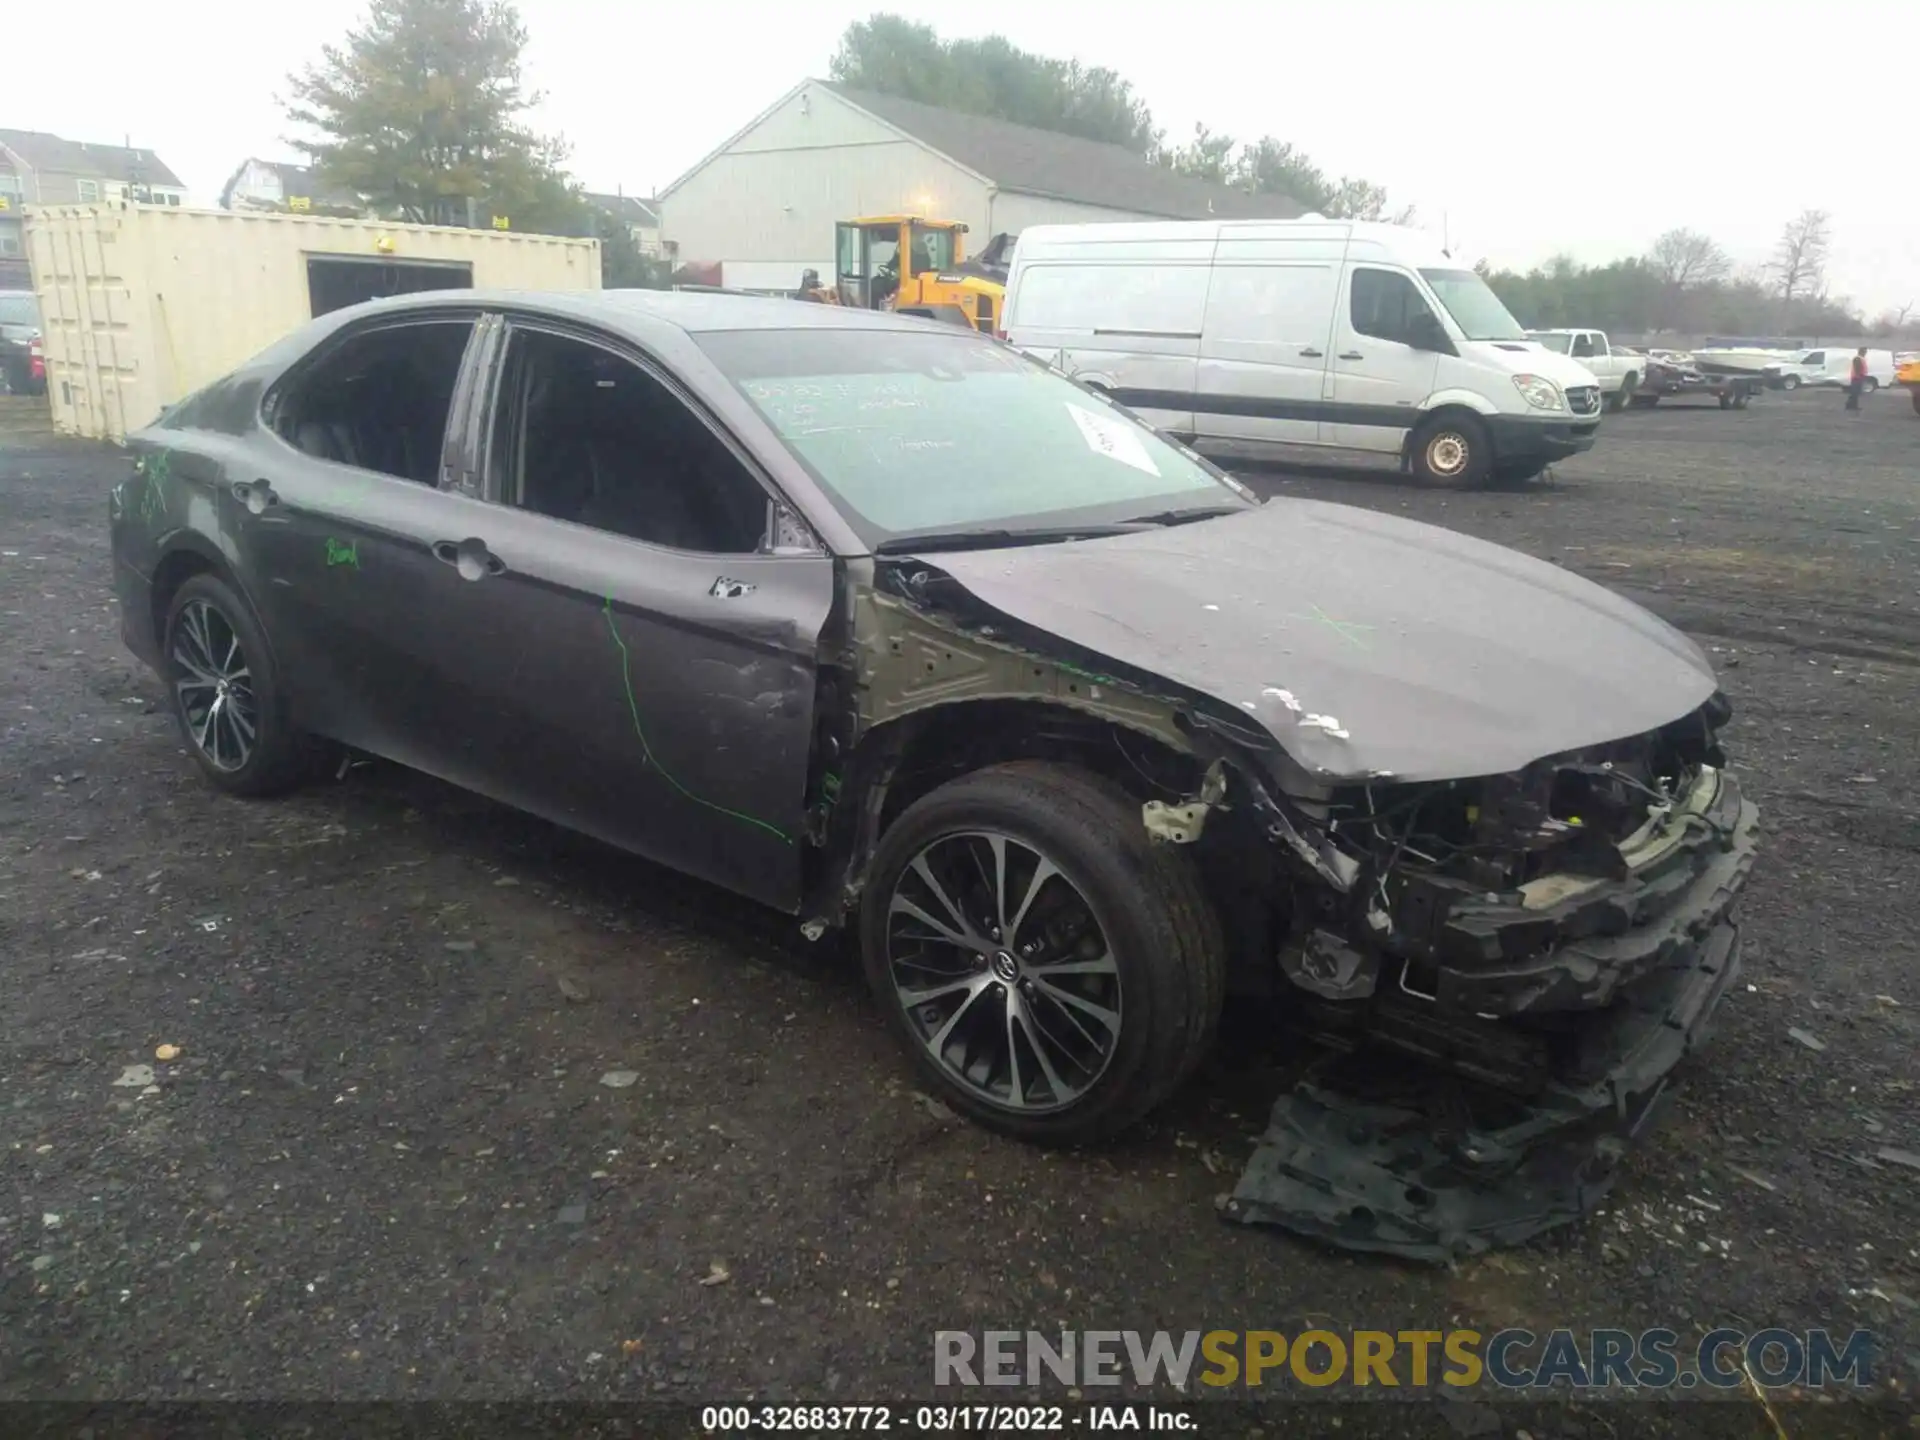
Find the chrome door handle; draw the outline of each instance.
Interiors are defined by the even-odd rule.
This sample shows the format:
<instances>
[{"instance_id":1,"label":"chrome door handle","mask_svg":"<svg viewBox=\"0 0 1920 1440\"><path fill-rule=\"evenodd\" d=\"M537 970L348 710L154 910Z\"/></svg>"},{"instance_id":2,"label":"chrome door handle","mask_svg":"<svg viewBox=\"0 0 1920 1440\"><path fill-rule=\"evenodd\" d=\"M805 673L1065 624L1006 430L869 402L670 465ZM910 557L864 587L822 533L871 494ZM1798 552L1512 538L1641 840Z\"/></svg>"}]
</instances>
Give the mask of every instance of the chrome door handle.
<instances>
[{"instance_id":1,"label":"chrome door handle","mask_svg":"<svg viewBox=\"0 0 1920 1440\"><path fill-rule=\"evenodd\" d=\"M1364 357L1360 352L1352 351L1342 352L1338 358L1345 360L1359 360Z\"/></svg>"},{"instance_id":2,"label":"chrome door handle","mask_svg":"<svg viewBox=\"0 0 1920 1440\"><path fill-rule=\"evenodd\" d=\"M1323 356L1324 352L1316 348L1307 347L1299 350L1299 355L1303 357L1319 358Z\"/></svg>"}]
</instances>

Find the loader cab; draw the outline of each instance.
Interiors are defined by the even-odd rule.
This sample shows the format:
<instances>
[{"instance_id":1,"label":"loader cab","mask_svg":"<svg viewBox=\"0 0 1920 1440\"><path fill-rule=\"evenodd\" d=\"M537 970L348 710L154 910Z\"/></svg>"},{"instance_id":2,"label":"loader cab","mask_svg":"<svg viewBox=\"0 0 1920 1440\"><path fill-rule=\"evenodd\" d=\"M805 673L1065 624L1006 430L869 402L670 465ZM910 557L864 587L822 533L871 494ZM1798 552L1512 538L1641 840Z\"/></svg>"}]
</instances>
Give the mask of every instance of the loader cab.
<instances>
[{"instance_id":1,"label":"loader cab","mask_svg":"<svg viewBox=\"0 0 1920 1440\"><path fill-rule=\"evenodd\" d=\"M913 304L921 302L924 281L952 269L963 258L960 237L967 227L957 222L935 221L909 216L887 216L850 220L836 226L836 288L841 305L865 309L893 308L903 301Z\"/></svg>"}]
</instances>

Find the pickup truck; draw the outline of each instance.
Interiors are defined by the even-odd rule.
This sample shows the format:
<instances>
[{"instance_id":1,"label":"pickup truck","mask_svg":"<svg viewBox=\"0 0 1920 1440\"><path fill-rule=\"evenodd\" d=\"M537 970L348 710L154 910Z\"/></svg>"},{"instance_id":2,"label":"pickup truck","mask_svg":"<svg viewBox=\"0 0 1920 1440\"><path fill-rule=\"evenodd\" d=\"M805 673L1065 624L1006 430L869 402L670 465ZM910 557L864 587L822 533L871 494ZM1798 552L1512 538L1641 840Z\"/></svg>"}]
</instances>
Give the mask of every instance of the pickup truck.
<instances>
[{"instance_id":1,"label":"pickup truck","mask_svg":"<svg viewBox=\"0 0 1920 1440\"><path fill-rule=\"evenodd\" d=\"M1576 360L1595 375L1608 408L1616 411L1623 408L1644 374L1645 358L1636 352L1615 351L1603 331L1587 329L1548 329L1527 332L1529 339Z\"/></svg>"}]
</instances>

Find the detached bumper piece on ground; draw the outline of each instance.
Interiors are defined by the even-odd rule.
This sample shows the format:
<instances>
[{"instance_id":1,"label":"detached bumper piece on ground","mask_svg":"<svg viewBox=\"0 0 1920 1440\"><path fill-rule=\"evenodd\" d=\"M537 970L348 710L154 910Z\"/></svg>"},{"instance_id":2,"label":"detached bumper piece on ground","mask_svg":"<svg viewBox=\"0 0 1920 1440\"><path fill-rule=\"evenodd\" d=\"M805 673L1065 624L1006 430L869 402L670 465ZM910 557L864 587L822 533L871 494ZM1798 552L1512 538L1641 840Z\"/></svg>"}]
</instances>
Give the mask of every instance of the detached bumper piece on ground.
<instances>
[{"instance_id":1,"label":"detached bumper piece on ground","mask_svg":"<svg viewBox=\"0 0 1920 1440\"><path fill-rule=\"evenodd\" d=\"M1656 1115L1677 1065L1704 1040L1713 1012L1740 972L1738 931L1729 914L1753 862L1759 814L1730 776L1702 766L1685 798L1661 807L1619 850L1626 873L1614 877L1542 875L1510 907L1494 893L1457 901L1439 924L1430 964L1362 955L1352 947L1310 939L1287 966L1295 982L1340 997L1327 1008L1348 1011L1365 988L1366 1015L1317 1016L1309 1024L1334 1048L1274 1107L1268 1129L1222 1213L1233 1222L1278 1225L1339 1247L1439 1263L1525 1240L1590 1213L1611 1188L1619 1158ZM1407 910L1429 903L1417 889L1398 894L1394 936Z\"/></svg>"}]
</instances>

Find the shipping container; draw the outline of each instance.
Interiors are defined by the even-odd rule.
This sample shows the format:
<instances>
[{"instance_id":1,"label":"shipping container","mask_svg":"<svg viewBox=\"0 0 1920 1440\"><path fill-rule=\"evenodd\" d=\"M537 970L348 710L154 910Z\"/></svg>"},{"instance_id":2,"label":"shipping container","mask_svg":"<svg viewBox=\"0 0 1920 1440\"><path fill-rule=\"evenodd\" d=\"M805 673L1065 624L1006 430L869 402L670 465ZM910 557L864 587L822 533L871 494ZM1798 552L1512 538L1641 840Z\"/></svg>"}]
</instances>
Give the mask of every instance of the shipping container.
<instances>
[{"instance_id":1,"label":"shipping container","mask_svg":"<svg viewBox=\"0 0 1920 1440\"><path fill-rule=\"evenodd\" d=\"M211 211L113 202L99 205L27 207L25 233L33 283L41 308L49 398L55 427L67 434L119 441L153 420L162 409L227 372L317 315L375 296L443 288L587 290L602 286L598 240L297 215Z\"/></svg>"}]
</instances>

